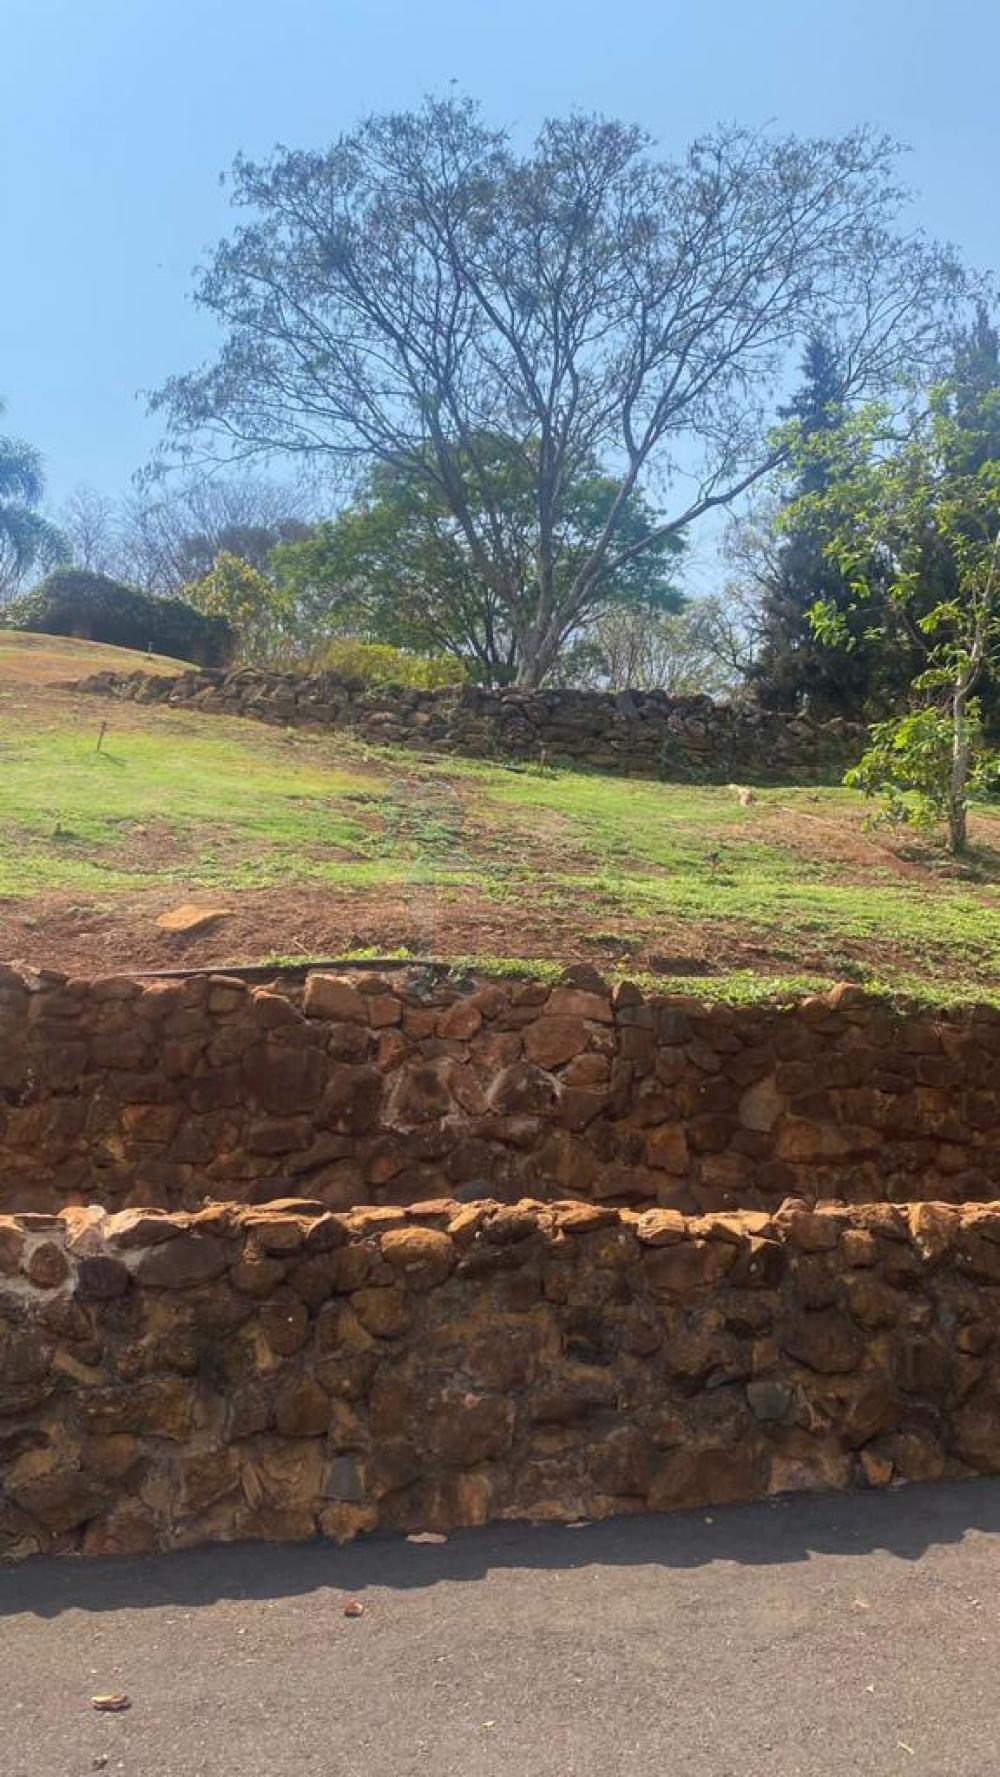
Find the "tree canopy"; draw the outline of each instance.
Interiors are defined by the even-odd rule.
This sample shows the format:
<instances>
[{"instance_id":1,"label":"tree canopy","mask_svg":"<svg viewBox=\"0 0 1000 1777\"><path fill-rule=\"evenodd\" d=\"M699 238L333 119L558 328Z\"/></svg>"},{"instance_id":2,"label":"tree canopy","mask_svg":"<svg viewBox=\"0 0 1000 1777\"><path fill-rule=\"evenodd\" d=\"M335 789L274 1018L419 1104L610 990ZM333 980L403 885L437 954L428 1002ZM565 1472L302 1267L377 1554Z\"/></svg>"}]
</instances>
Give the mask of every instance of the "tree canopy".
<instances>
[{"instance_id":1,"label":"tree canopy","mask_svg":"<svg viewBox=\"0 0 1000 1777\"><path fill-rule=\"evenodd\" d=\"M497 497L497 524L508 561L519 570L503 599L481 574L467 537L433 480L408 468L379 464L369 473L357 500L334 521L318 526L306 540L277 547L271 554L272 572L301 615L303 626L317 634L353 632L421 652L448 653L467 663L479 679L490 684L508 683L521 676L526 640L539 621L540 591L533 558L534 485L525 455L502 437L477 438L469 460L463 464L467 501L478 522L485 522L485 504ZM617 493L616 480L587 463L568 491L558 533L557 568L550 594L557 655L596 615L614 605L675 612L682 602L671 576L683 551L682 539L671 532L653 538L658 518L640 494L633 492L621 517L621 536L635 543L651 538L649 549L638 552L613 576L607 571L593 581L584 599L574 593L575 573L603 528Z\"/></svg>"},{"instance_id":2,"label":"tree canopy","mask_svg":"<svg viewBox=\"0 0 1000 1777\"><path fill-rule=\"evenodd\" d=\"M874 749L850 780L871 793L886 791L893 819L947 817L952 850L965 849L969 795L996 779L997 763L981 745L978 695L1000 664L1000 455L996 451L1000 388L971 399L967 381L960 378L933 391L927 404L913 412L902 434L894 417L879 407L865 408L824 439L802 439L801 451L826 465L821 485L800 500L804 515L822 524L830 540L827 548L853 591L848 609L820 595L811 614L816 631L827 643L850 651L855 645L855 617L868 613L870 635L901 617L918 658L911 685L915 707L874 731Z\"/></svg>"},{"instance_id":3,"label":"tree canopy","mask_svg":"<svg viewBox=\"0 0 1000 1777\"><path fill-rule=\"evenodd\" d=\"M725 128L695 143L678 163L657 158L644 132L613 120L581 115L547 121L531 151L522 153L467 100L429 100L420 111L371 117L324 151L279 150L267 163L236 162L233 201L252 216L218 247L197 285L197 300L222 323L226 340L215 364L168 382L152 403L167 419L167 448L234 460L281 452L348 476L382 463L448 515L515 648L518 680L539 683L601 584L614 581L663 540L750 488L782 458L769 433L788 356L819 326L836 338L845 396L880 392L902 369L927 364L938 348L942 313L963 283L949 254L900 229L894 146L865 129L828 141ZM573 489L596 462L611 481L604 521L569 563ZM670 508L637 538L628 531L634 495L652 479L675 490ZM532 499L528 534L504 521L512 468ZM505 450L483 454L482 441L501 438ZM524 601L526 557L536 592Z\"/></svg>"}]
</instances>

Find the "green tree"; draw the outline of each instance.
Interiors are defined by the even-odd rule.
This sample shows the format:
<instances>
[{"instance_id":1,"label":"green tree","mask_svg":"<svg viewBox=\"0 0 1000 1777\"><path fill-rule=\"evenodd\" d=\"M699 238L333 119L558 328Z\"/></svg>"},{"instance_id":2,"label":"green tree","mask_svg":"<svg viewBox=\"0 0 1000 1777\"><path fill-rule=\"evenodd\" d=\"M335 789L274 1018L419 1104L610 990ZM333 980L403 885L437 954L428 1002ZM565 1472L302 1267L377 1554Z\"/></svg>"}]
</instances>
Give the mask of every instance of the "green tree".
<instances>
[{"instance_id":1,"label":"green tree","mask_svg":"<svg viewBox=\"0 0 1000 1777\"><path fill-rule=\"evenodd\" d=\"M855 646L855 619L869 612L872 637L885 634L892 619L901 618L922 659L910 686L917 703L906 714L873 728L873 747L849 780L869 794L885 793L892 817L925 823L943 815L953 852L966 849L968 801L992 781L999 766L982 744L978 695L1000 659L1000 459L992 454L991 434L1000 412L1000 393L981 397L974 425L960 384L937 389L903 434L885 409L867 408L828 438L802 441L805 456L824 453L828 478L822 491L803 497L804 513L828 528L830 553L853 588L853 603L847 611L821 596L811 615L818 637L850 652Z\"/></svg>"},{"instance_id":2,"label":"green tree","mask_svg":"<svg viewBox=\"0 0 1000 1777\"><path fill-rule=\"evenodd\" d=\"M871 636L871 610L858 608L852 585L828 547L830 540L826 503L834 463L823 442L843 427L848 413L842 394L846 380L835 343L817 334L808 342L802 365L802 387L781 413L799 444L796 475L777 509L761 515L756 532L744 533L744 564L756 569L758 583L759 641L750 681L760 700L771 708L794 709L807 704L815 715L847 717L882 714L904 694L915 669L911 646L900 623L893 624L886 610L879 638ZM810 615L818 600L841 616L852 647L831 650L817 637ZM878 597L877 586L871 584L870 599Z\"/></svg>"},{"instance_id":3,"label":"green tree","mask_svg":"<svg viewBox=\"0 0 1000 1777\"><path fill-rule=\"evenodd\" d=\"M541 592L534 568L534 487L529 462L502 437L477 437L469 461L462 460L466 497L478 523L484 523L487 501L497 498L496 535L513 572L502 588L483 576L466 534L433 482L410 469L379 465L371 471L357 501L303 542L280 546L271 553L272 572L297 609L300 628L316 635L354 633L420 652L451 654L466 662L485 683L502 684L527 677L526 664L540 621ZM616 480L587 463L568 489L555 542L560 567L550 586L547 619L554 649L546 671L550 671L568 644L611 606L665 612L679 610L682 600L671 577L683 552L682 538L671 532L656 536L657 516L638 492L633 492L619 521L620 537L640 547L614 575L608 567L581 591L576 572L605 524L617 492Z\"/></svg>"},{"instance_id":4,"label":"green tree","mask_svg":"<svg viewBox=\"0 0 1000 1777\"><path fill-rule=\"evenodd\" d=\"M950 256L901 228L894 146L862 129L835 140L786 138L729 128L694 143L679 163L656 159L643 132L614 120L578 115L548 121L526 154L484 120L472 102L429 100L420 111L370 117L323 152L281 150L267 164L237 161L231 191L250 219L221 244L197 286L197 301L221 323L226 339L214 365L168 382L152 403L167 418L166 452L196 450L228 460L282 454L340 475L378 462L419 481L456 529L515 641L518 682L541 683L599 583L612 584L657 543L745 493L784 459L787 444L769 439L774 395L789 356L819 323L839 329L848 395L881 390L902 365L924 361L940 339L941 317L965 282ZM568 571L565 546L577 480L595 459L615 468L605 519ZM635 539L627 533L631 501L653 476L675 488L672 508ZM511 453L532 496L528 536L504 522ZM528 623L513 621L525 587L526 553L535 586ZM507 450L484 461L477 441L500 437Z\"/></svg>"},{"instance_id":5,"label":"green tree","mask_svg":"<svg viewBox=\"0 0 1000 1777\"><path fill-rule=\"evenodd\" d=\"M44 491L44 477L41 458L37 450L23 441L0 435L0 605L15 595L28 575L37 569L51 567L68 555L68 547L61 533L38 510Z\"/></svg>"},{"instance_id":6,"label":"green tree","mask_svg":"<svg viewBox=\"0 0 1000 1777\"><path fill-rule=\"evenodd\" d=\"M247 663L265 664L280 655L291 639L292 600L274 581L246 560L223 550L208 573L182 588L182 599L191 607L207 616L224 619L237 639L239 657Z\"/></svg>"}]
</instances>

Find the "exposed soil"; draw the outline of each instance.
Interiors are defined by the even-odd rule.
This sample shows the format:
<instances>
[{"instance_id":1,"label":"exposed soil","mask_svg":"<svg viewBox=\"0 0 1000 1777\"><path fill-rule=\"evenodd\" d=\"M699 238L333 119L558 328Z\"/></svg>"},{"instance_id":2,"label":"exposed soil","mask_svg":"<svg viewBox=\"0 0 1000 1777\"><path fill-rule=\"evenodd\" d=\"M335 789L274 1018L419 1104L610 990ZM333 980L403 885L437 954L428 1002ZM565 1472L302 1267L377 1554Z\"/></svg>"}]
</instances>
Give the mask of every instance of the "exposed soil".
<instances>
[{"instance_id":1,"label":"exposed soil","mask_svg":"<svg viewBox=\"0 0 1000 1777\"><path fill-rule=\"evenodd\" d=\"M35 967L49 967L83 975L257 962L272 957L333 956L368 947L387 955L403 945L415 954L589 961L608 968L614 963L668 978L701 977L752 969L758 975L895 973L920 967L903 946L801 933L787 938L728 920L725 925L683 919L644 920L624 911L554 907L526 882L512 901L501 905L471 888L449 889L432 898L384 889L352 892L315 885L247 891L149 891L115 896L99 904L82 904L78 895L48 894L32 901L0 901L0 956ZM180 901L233 911L204 931L179 936L158 930L155 919Z\"/></svg>"}]
</instances>

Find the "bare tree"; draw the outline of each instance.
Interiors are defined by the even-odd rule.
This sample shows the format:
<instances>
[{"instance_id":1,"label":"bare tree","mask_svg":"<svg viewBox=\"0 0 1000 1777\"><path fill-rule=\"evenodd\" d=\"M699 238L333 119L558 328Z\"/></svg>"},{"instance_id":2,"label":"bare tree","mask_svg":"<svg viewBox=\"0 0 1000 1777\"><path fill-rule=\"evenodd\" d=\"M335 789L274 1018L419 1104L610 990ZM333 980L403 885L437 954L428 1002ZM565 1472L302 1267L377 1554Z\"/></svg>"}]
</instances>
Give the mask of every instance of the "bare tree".
<instances>
[{"instance_id":1,"label":"bare tree","mask_svg":"<svg viewBox=\"0 0 1000 1777\"><path fill-rule=\"evenodd\" d=\"M279 151L269 163L236 162L233 197L255 217L219 246L196 295L228 331L216 364L167 383L151 404L167 417L167 447L232 461L280 452L341 468L380 460L425 476L446 502L516 636L522 683L542 680L596 579L616 572L643 546L621 542L620 521L630 494L651 473L680 490L655 535L675 533L745 492L781 460L783 447L770 433L788 357L818 325L838 340L846 392L879 390L938 351L941 313L963 282L951 256L897 227L904 196L896 183L894 145L862 128L836 140L781 139L733 127L696 142L679 164L653 158L646 135L619 122L578 115L548 122L525 157L466 100L428 101L421 112L371 117L325 152ZM506 436L522 455L535 491L531 584L509 556L501 500L475 450L483 434ZM560 575L566 493L583 462L610 463L619 487L603 529L571 576Z\"/></svg>"},{"instance_id":2,"label":"bare tree","mask_svg":"<svg viewBox=\"0 0 1000 1777\"><path fill-rule=\"evenodd\" d=\"M565 660L565 675L569 682L616 690L661 690L675 696L702 695L721 697L737 689L742 675L725 650L730 618L721 601L709 596L690 601L680 612L654 613L634 605L605 610L590 629L587 637Z\"/></svg>"},{"instance_id":3,"label":"bare tree","mask_svg":"<svg viewBox=\"0 0 1000 1777\"><path fill-rule=\"evenodd\" d=\"M119 509L116 501L101 494L95 488L80 484L63 504L58 516L59 527L69 545L73 565L90 572L105 575L117 575L120 566Z\"/></svg>"},{"instance_id":4,"label":"bare tree","mask_svg":"<svg viewBox=\"0 0 1000 1777\"><path fill-rule=\"evenodd\" d=\"M199 476L168 484L145 481L123 502L119 524L119 565L125 577L160 595L174 594L187 583L209 572L220 552L236 554L262 570L272 547L281 542L295 541L307 534L313 510L307 486L280 482L245 473L231 478Z\"/></svg>"}]
</instances>

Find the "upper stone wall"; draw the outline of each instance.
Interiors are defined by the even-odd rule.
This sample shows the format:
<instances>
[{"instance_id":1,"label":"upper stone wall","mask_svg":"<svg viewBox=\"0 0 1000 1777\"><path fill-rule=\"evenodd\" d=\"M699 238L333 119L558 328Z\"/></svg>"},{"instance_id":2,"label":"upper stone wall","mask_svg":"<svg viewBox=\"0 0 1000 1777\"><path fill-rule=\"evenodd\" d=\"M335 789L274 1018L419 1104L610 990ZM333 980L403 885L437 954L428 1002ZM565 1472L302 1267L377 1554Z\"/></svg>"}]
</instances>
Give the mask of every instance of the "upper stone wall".
<instances>
[{"instance_id":1,"label":"upper stone wall","mask_svg":"<svg viewBox=\"0 0 1000 1777\"><path fill-rule=\"evenodd\" d=\"M400 687L368 690L358 681L326 674L310 677L242 669L231 673L191 672L175 677L102 673L80 683L81 690L146 703L165 703L209 712L249 716L278 724L349 728L368 741L484 758L509 758L564 763L610 773L672 781L774 783L838 782L864 748L865 728L838 720L818 724L807 716L765 712L751 705L714 703L706 697L672 697L662 693L544 690L535 692L491 691L475 686L421 692Z\"/></svg>"},{"instance_id":2,"label":"upper stone wall","mask_svg":"<svg viewBox=\"0 0 1000 1777\"><path fill-rule=\"evenodd\" d=\"M772 1207L790 1192L811 1200L983 1199L1000 1195L1000 1014L985 1008L961 1017L901 1012L849 985L788 1008L715 1005L620 984L612 992L587 971L561 985L444 978L412 967L250 987L239 978L68 980L59 973L0 970L0 1209L48 1211L79 1203L193 1208L212 1197L257 1202L304 1192L334 1208L415 1201L435 1196L581 1198L693 1211Z\"/></svg>"}]
</instances>

